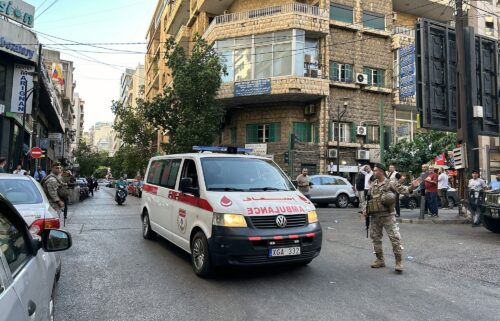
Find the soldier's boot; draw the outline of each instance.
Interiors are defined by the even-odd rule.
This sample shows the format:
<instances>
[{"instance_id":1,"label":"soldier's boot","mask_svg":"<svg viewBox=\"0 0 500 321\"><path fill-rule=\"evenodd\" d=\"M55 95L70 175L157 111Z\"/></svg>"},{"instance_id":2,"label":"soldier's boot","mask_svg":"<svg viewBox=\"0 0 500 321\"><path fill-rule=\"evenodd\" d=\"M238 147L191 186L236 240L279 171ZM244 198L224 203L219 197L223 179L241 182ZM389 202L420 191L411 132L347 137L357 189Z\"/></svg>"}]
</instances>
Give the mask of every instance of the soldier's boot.
<instances>
[{"instance_id":1,"label":"soldier's boot","mask_svg":"<svg viewBox=\"0 0 500 321\"><path fill-rule=\"evenodd\" d=\"M400 273L404 272L403 271L403 267L402 254L395 254L395 272Z\"/></svg>"},{"instance_id":2,"label":"soldier's boot","mask_svg":"<svg viewBox=\"0 0 500 321\"><path fill-rule=\"evenodd\" d=\"M376 259L371 265L371 268L380 268L385 267L385 263L383 253L381 252L379 253L375 253L377 258Z\"/></svg>"}]
</instances>

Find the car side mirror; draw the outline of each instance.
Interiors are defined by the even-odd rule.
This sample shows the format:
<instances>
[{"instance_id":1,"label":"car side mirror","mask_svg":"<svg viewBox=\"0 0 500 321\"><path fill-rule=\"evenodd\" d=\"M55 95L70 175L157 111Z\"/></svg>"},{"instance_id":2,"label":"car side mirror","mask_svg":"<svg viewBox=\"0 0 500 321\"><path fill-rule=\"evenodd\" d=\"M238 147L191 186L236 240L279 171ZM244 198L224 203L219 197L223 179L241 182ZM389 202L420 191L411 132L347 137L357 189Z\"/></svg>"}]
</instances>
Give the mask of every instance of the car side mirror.
<instances>
[{"instance_id":1,"label":"car side mirror","mask_svg":"<svg viewBox=\"0 0 500 321\"><path fill-rule=\"evenodd\" d=\"M51 252L62 251L68 249L72 246L72 239L70 233L66 231L55 229L47 229L42 232L42 248L47 252Z\"/></svg>"},{"instance_id":2,"label":"car side mirror","mask_svg":"<svg viewBox=\"0 0 500 321\"><path fill-rule=\"evenodd\" d=\"M185 177L181 179L180 183L179 188L182 193L192 194L196 196L199 196L199 192L198 188L194 188L193 185L193 179L190 177Z\"/></svg>"}]
</instances>

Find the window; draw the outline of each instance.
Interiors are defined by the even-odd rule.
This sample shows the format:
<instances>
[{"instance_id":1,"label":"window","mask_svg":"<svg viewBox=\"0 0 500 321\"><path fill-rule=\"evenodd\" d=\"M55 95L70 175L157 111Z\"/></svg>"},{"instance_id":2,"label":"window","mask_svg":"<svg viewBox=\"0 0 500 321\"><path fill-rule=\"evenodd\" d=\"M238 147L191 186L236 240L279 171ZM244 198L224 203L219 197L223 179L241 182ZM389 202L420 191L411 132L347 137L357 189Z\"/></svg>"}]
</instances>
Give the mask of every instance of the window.
<instances>
[{"instance_id":1,"label":"window","mask_svg":"<svg viewBox=\"0 0 500 321\"><path fill-rule=\"evenodd\" d=\"M489 36L493 36L494 34L494 21L492 16L486 16L485 19L485 35Z\"/></svg>"},{"instance_id":2,"label":"window","mask_svg":"<svg viewBox=\"0 0 500 321\"><path fill-rule=\"evenodd\" d=\"M273 63L272 45L267 45L263 46L256 47L255 52L255 79L262 79L271 77L273 69L272 67Z\"/></svg>"},{"instance_id":3,"label":"window","mask_svg":"<svg viewBox=\"0 0 500 321\"><path fill-rule=\"evenodd\" d=\"M382 14L375 13L371 12L363 12L363 25L365 28L369 28L381 30L385 30L385 16Z\"/></svg>"},{"instance_id":4,"label":"window","mask_svg":"<svg viewBox=\"0 0 500 321\"><path fill-rule=\"evenodd\" d=\"M335 179L332 177L322 177L322 185L336 185L336 179Z\"/></svg>"},{"instance_id":5,"label":"window","mask_svg":"<svg viewBox=\"0 0 500 321\"><path fill-rule=\"evenodd\" d=\"M176 159L172 160L168 160L164 161L164 168L161 177L160 185L167 188L174 189L176 184L177 178L177 176L179 169L181 161L180 159Z\"/></svg>"},{"instance_id":6,"label":"window","mask_svg":"<svg viewBox=\"0 0 500 321\"><path fill-rule=\"evenodd\" d=\"M317 39L306 38L305 42L304 55L304 76L309 77L318 78L319 62L319 44Z\"/></svg>"},{"instance_id":7,"label":"window","mask_svg":"<svg viewBox=\"0 0 500 321\"><path fill-rule=\"evenodd\" d=\"M245 48L243 49L238 49L234 51L234 67L235 81L243 81L251 79L251 74L252 70L251 65L251 48Z\"/></svg>"},{"instance_id":8,"label":"window","mask_svg":"<svg viewBox=\"0 0 500 321\"><path fill-rule=\"evenodd\" d=\"M319 177L313 177L315 178L311 178L310 180L313 185L321 185L321 178Z\"/></svg>"},{"instance_id":9,"label":"window","mask_svg":"<svg viewBox=\"0 0 500 321\"><path fill-rule=\"evenodd\" d=\"M353 66L350 64L346 64L334 62L330 62L330 79L336 81L344 82L348 83L352 82L352 72Z\"/></svg>"},{"instance_id":10,"label":"window","mask_svg":"<svg viewBox=\"0 0 500 321\"><path fill-rule=\"evenodd\" d=\"M6 65L4 65L0 64L0 100L5 100L6 96L6 83L7 73L7 69Z\"/></svg>"},{"instance_id":11,"label":"window","mask_svg":"<svg viewBox=\"0 0 500 321\"><path fill-rule=\"evenodd\" d=\"M292 43L291 42L287 43L278 44L273 46L273 76L280 76L291 75L292 71Z\"/></svg>"},{"instance_id":12,"label":"window","mask_svg":"<svg viewBox=\"0 0 500 321\"><path fill-rule=\"evenodd\" d=\"M316 124L304 122L293 122L293 132L300 141L305 142L313 142L317 143L318 142L317 131L319 128Z\"/></svg>"},{"instance_id":13,"label":"window","mask_svg":"<svg viewBox=\"0 0 500 321\"><path fill-rule=\"evenodd\" d=\"M231 128L230 129L230 140L231 144L235 145L236 143L237 145L237 128L235 127Z\"/></svg>"},{"instance_id":14,"label":"window","mask_svg":"<svg viewBox=\"0 0 500 321\"><path fill-rule=\"evenodd\" d=\"M148 172L147 180L146 182L151 184L158 185L159 185L160 181L160 178L162 174L162 170L164 162L165 161L156 160L151 163L150 168Z\"/></svg>"},{"instance_id":15,"label":"window","mask_svg":"<svg viewBox=\"0 0 500 321\"><path fill-rule=\"evenodd\" d=\"M395 123L395 133L396 137L395 141L398 142L405 140L410 141L413 139L413 136L417 130L417 119L416 112L410 111L396 110Z\"/></svg>"},{"instance_id":16,"label":"window","mask_svg":"<svg viewBox=\"0 0 500 321\"><path fill-rule=\"evenodd\" d=\"M198 182L198 178L196 166L194 160L189 159L185 159L184 162L183 166L181 179L184 178L191 178L193 183L192 187L194 188L198 188L199 187Z\"/></svg>"},{"instance_id":17,"label":"window","mask_svg":"<svg viewBox=\"0 0 500 321\"><path fill-rule=\"evenodd\" d=\"M368 125L367 128L366 143L371 144L376 144L380 142L380 127L377 125Z\"/></svg>"},{"instance_id":18,"label":"window","mask_svg":"<svg viewBox=\"0 0 500 321\"><path fill-rule=\"evenodd\" d=\"M249 124L246 129L247 131L246 139L247 143L257 143L272 142L276 142L280 141L280 123L271 123L269 124Z\"/></svg>"},{"instance_id":19,"label":"window","mask_svg":"<svg viewBox=\"0 0 500 321\"><path fill-rule=\"evenodd\" d=\"M337 141L340 135L340 142L350 142L351 140L351 124L349 123L340 123L340 127L337 122L333 122L333 141Z\"/></svg>"},{"instance_id":20,"label":"window","mask_svg":"<svg viewBox=\"0 0 500 321\"><path fill-rule=\"evenodd\" d=\"M43 202L42 196L37 188L32 181L18 179L11 179L7 180L0 180L0 193L4 195L11 203L15 205L26 204L38 204Z\"/></svg>"},{"instance_id":21,"label":"window","mask_svg":"<svg viewBox=\"0 0 500 321\"><path fill-rule=\"evenodd\" d=\"M366 66L363 70L363 73L368 75L368 85L372 86L383 87L385 84L384 78L385 70L380 69L366 68Z\"/></svg>"},{"instance_id":22,"label":"window","mask_svg":"<svg viewBox=\"0 0 500 321\"><path fill-rule=\"evenodd\" d=\"M15 276L19 271L22 266L26 263L29 258L29 252L28 241L21 231L9 220L7 218L4 213L0 212L0 249L5 257L12 275Z\"/></svg>"},{"instance_id":23,"label":"window","mask_svg":"<svg viewBox=\"0 0 500 321\"><path fill-rule=\"evenodd\" d=\"M400 79L400 74L399 76L400 70L399 66L400 64L399 57L400 49L398 49L393 52L393 88L395 89L399 89Z\"/></svg>"},{"instance_id":24,"label":"window","mask_svg":"<svg viewBox=\"0 0 500 321\"><path fill-rule=\"evenodd\" d=\"M330 6L330 19L338 21L352 24L353 22L353 8L347 6L336 4L331 3Z\"/></svg>"}]
</instances>

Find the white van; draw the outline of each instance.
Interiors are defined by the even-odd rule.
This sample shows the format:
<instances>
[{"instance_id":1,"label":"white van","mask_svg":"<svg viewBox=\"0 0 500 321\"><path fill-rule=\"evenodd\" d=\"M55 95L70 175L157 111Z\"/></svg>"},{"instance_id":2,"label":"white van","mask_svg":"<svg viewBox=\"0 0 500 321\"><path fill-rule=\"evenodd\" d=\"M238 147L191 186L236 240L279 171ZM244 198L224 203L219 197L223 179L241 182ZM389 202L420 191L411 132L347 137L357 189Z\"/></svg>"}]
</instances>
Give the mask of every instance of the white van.
<instances>
[{"instance_id":1,"label":"white van","mask_svg":"<svg viewBox=\"0 0 500 321\"><path fill-rule=\"evenodd\" d=\"M313 204L296 189L287 177L272 160L256 156L202 152L186 154L159 156L151 159L148 166L141 203L143 232L143 238L152 239L158 234L191 254L193 269L198 276L207 276L219 265L253 265L287 263L307 264L320 253L322 242L322 230Z\"/></svg>"}]
</instances>

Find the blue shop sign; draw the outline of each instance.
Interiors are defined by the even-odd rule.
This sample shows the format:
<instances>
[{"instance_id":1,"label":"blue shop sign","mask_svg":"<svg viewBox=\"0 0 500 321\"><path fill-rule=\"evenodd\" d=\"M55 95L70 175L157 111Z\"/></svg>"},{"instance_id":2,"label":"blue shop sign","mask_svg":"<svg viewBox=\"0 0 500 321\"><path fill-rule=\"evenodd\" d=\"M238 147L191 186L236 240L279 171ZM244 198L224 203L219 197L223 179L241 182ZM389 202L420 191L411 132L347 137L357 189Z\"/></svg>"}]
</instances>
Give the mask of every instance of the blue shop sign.
<instances>
[{"instance_id":1,"label":"blue shop sign","mask_svg":"<svg viewBox=\"0 0 500 321\"><path fill-rule=\"evenodd\" d=\"M265 95L271 93L271 79L261 79L257 80L248 81L240 82L234 82L234 96L238 97L241 96Z\"/></svg>"}]
</instances>

